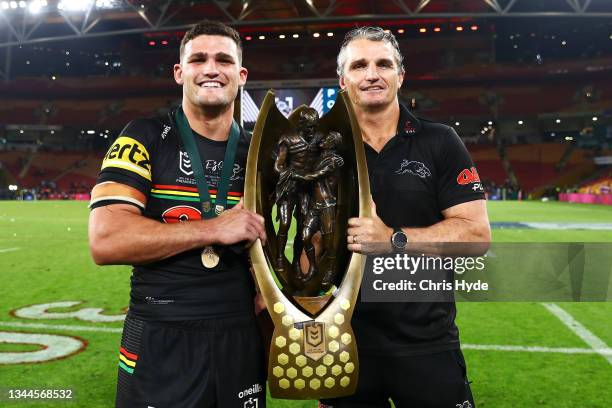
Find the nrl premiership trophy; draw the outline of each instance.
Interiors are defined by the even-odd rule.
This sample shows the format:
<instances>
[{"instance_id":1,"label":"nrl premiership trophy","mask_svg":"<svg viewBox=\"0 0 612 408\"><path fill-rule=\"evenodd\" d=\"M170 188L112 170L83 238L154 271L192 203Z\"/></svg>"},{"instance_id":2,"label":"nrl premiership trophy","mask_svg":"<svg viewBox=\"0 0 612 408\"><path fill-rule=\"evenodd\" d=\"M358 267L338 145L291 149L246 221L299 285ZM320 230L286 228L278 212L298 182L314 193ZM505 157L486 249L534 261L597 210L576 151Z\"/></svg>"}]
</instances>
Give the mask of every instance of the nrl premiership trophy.
<instances>
[{"instance_id":1,"label":"nrl premiership trophy","mask_svg":"<svg viewBox=\"0 0 612 408\"><path fill-rule=\"evenodd\" d=\"M348 252L346 233L348 217L371 216L370 191L361 132L345 92L340 92L332 109L321 118L314 109L302 105L285 118L276 107L274 93L271 89L266 96L256 123L248 155L245 185L245 207L263 216L268 239L265 247L259 240L249 249L256 279L274 324L268 367L269 389L273 397L291 399L317 399L338 397L355 393L358 375L357 346L350 323L362 278L365 256Z\"/></svg>"}]
</instances>

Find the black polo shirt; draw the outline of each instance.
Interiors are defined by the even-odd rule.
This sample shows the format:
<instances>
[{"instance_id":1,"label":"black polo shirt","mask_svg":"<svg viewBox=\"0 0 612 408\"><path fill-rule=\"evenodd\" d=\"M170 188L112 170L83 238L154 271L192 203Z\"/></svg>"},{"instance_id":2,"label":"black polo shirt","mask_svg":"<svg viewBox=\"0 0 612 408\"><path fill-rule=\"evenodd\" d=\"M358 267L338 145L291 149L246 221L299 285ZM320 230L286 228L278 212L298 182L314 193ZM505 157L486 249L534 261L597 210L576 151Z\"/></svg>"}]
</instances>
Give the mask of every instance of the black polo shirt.
<instances>
[{"instance_id":1,"label":"black polo shirt","mask_svg":"<svg viewBox=\"0 0 612 408\"><path fill-rule=\"evenodd\" d=\"M480 180L466 147L452 127L417 118L404 106L400 104L400 117L396 135L388 141L379 153L364 143L372 194L380 218L390 227L428 227L444 219L442 211L458 204L485 198ZM360 302L356 306L353 318L353 324L360 352L365 354L410 355L436 352L460 347L458 330L454 322L456 313L455 302L387 303Z\"/></svg>"}]
</instances>

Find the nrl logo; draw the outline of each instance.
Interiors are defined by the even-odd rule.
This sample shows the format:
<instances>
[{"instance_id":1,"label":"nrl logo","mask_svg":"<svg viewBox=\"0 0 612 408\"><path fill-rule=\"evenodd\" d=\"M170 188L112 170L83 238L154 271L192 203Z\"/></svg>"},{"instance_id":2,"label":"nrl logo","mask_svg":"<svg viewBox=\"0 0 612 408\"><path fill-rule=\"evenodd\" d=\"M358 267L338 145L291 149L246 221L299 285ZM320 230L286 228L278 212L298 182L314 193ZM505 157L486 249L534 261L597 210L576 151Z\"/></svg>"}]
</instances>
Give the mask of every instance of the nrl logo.
<instances>
[{"instance_id":1,"label":"nrl logo","mask_svg":"<svg viewBox=\"0 0 612 408\"><path fill-rule=\"evenodd\" d=\"M179 168L181 172L188 176L193 175L193 170L191 165L191 161L188 156L186 152L180 151L179 152Z\"/></svg>"},{"instance_id":2,"label":"nrl logo","mask_svg":"<svg viewBox=\"0 0 612 408\"><path fill-rule=\"evenodd\" d=\"M415 175L421 178L431 177L431 171L424 165L426 164L416 161L409 161L405 158L401 163L399 169L395 171L396 174L401 175L409 173L410 174Z\"/></svg>"},{"instance_id":3,"label":"nrl logo","mask_svg":"<svg viewBox=\"0 0 612 408\"><path fill-rule=\"evenodd\" d=\"M325 328L325 324L322 322L317 322L313 321L304 324L304 354L314 360L318 360L320 358L326 353L325 336L324 332Z\"/></svg>"}]
</instances>

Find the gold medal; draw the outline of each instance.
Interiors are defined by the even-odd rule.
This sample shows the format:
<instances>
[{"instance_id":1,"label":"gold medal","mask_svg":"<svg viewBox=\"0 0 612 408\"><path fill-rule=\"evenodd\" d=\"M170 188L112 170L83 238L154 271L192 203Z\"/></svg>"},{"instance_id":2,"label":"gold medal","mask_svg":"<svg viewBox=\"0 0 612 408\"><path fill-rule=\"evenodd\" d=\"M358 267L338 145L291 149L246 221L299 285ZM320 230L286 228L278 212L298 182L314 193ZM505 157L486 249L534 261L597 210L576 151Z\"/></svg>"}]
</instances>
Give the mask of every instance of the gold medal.
<instances>
[{"instance_id":1,"label":"gold medal","mask_svg":"<svg viewBox=\"0 0 612 408\"><path fill-rule=\"evenodd\" d=\"M205 246L201 253L201 259L202 263L205 268L213 268L218 265L221 257L217 254L212 246Z\"/></svg>"}]
</instances>

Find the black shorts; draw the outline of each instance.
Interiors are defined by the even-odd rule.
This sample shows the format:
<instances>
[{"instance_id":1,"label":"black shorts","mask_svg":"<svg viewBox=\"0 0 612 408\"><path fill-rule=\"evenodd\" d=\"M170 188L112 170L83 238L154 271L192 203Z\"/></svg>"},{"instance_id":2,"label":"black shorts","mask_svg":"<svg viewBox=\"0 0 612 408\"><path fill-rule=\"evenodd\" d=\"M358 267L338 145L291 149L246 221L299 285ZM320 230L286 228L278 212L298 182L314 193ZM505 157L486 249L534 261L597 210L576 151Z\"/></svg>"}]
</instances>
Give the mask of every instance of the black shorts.
<instances>
[{"instance_id":1,"label":"black shorts","mask_svg":"<svg viewBox=\"0 0 612 408\"><path fill-rule=\"evenodd\" d=\"M116 403L117 408L183 408L233 407L263 408L266 402L264 352L259 330L253 316L174 322L142 321L128 316L125 321L119 357L119 368Z\"/></svg>"},{"instance_id":2,"label":"black shorts","mask_svg":"<svg viewBox=\"0 0 612 408\"><path fill-rule=\"evenodd\" d=\"M461 350L451 350L432 354L401 357L359 356L359 381L357 391L354 395L346 397L321 401L319 407L348 408L386 408L391 407L391 399L397 408L474 408L475 406L466 373L466 366Z\"/></svg>"}]
</instances>

